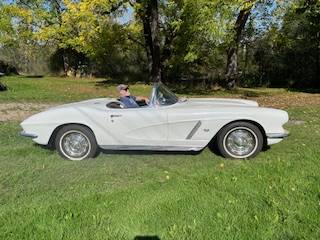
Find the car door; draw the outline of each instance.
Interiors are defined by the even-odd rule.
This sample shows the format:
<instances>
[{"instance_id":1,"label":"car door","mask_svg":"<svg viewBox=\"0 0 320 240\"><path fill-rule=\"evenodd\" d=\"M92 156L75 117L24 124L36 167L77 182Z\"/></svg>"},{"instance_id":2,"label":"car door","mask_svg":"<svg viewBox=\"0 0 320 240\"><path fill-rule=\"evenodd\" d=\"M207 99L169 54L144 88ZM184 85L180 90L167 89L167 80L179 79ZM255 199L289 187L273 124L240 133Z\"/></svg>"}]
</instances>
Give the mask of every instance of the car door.
<instances>
[{"instance_id":1,"label":"car door","mask_svg":"<svg viewBox=\"0 0 320 240\"><path fill-rule=\"evenodd\" d=\"M108 113L109 117L108 122L108 127L109 131L113 134L112 139L114 140L104 143L107 145L130 146L128 145L143 146L161 146L166 145L167 135L167 114L165 110L160 108L154 107L141 107L139 108L115 109L111 109Z\"/></svg>"},{"instance_id":2,"label":"car door","mask_svg":"<svg viewBox=\"0 0 320 240\"><path fill-rule=\"evenodd\" d=\"M202 124L198 116L191 111L184 109L179 109L179 107L174 106L168 110L168 144L175 146L202 146L203 142L198 140L200 139L193 136L197 136L201 128Z\"/></svg>"},{"instance_id":3,"label":"car door","mask_svg":"<svg viewBox=\"0 0 320 240\"><path fill-rule=\"evenodd\" d=\"M213 133L214 127L212 124L212 120L211 118L215 115L211 115L206 111L198 110L195 104L193 104L189 101L181 101L171 106L167 109L168 119L168 143L170 146L174 146L191 150L197 150L201 149L207 145L214 135Z\"/></svg>"}]
</instances>

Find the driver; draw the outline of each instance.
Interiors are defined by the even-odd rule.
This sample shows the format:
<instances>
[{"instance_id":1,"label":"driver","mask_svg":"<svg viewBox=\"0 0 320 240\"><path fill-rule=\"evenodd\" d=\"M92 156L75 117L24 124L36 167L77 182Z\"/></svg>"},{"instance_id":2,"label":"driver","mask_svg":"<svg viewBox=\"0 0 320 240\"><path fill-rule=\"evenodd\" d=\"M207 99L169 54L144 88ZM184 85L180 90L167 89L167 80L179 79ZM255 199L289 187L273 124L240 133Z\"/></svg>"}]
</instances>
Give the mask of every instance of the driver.
<instances>
[{"instance_id":1,"label":"driver","mask_svg":"<svg viewBox=\"0 0 320 240\"><path fill-rule=\"evenodd\" d=\"M149 103L149 99L148 98L143 96L139 96L135 97L136 96L131 96L129 89L129 86L124 84L121 84L117 86L117 90L118 90L120 96L120 100L126 107L127 108L138 108L139 106L137 102L138 101L144 101L148 104Z\"/></svg>"}]
</instances>

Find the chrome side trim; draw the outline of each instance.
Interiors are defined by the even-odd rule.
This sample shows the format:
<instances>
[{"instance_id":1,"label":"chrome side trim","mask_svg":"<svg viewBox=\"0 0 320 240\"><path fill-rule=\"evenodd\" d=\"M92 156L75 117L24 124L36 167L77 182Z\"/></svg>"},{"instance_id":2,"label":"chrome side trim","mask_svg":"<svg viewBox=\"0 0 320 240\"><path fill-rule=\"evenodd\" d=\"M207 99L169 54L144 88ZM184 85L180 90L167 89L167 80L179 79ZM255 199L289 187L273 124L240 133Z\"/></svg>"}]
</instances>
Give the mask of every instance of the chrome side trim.
<instances>
[{"instance_id":1,"label":"chrome side trim","mask_svg":"<svg viewBox=\"0 0 320 240\"><path fill-rule=\"evenodd\" d=\"M28 137L33 139L39 137L37 135L25 132L26 131L21 131L20 134L21 136Z\"/></svg>"},{"instance_id":2,"label":"chrome side trim","mask_svg":"<svg viewBox=\"0 0 320 240\"><path fill-rule=\"evenodd\" d=\"M189 146L185 147L181 146L156 146L138 145L100 145L101 148L107 150L138 150L157 151L198 151L202 150L202 147L193 147Z\"/></svg>"},{"instance_id":3,"label":"chrome side trim","mask_svg":"<svg viewBox=\"0 0 320 240\"><path fill-rule=\"evenodd\" d=\"M283 133L270 133L266 134L267 138L274 139L285 138L289 136L290 135L288 131L287 131Z\"/></svg>"},{"instance_id":4,"label":"chrome side trim","mask_svg":"<svg viewBox=\"0 0 320 240\"><path fill-rule=\"evenodd\" d=\"M202 123L200 122L202 121L198 121L194 127L187 136L186 139L191 139L198 130L200 127Z\"/></svg>"}]
</instances>

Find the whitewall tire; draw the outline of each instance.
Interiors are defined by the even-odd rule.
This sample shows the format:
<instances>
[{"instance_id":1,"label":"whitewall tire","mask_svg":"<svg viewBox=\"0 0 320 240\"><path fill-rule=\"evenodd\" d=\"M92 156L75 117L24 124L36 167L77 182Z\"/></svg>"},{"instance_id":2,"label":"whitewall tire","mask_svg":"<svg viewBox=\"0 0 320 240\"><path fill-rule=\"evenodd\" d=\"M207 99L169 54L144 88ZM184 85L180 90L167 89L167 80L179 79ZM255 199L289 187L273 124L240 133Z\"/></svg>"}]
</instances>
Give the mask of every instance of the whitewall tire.
<instances>
[{"instance_id":1,"label":"whitewall tire","mask_svg":"<svg viewBox=\"0 0 320 240\"><path fill-rule=\"evenodd\" d=\"M217 143L218 149L223 156L227 158L238 159L244 159L251 158L257 155L261 151L263 147L264 141L263 135L260 129L255 125L251 123L247 122L235 122L226 126L220 130L217 136Z\"/></svg>"},{"instance_id":2,"label":"whitewall tire","mask_svg":"<svg viewBox=\"0 0 320 240\"><path fill-rule=\"evenodd\" d=\"M62 127L58 132L55 139L55 146L59 154L64 158L70 160L77 161L89 158L95 157L97 153L98 149L97 143L94 135L90 129L81 125L71 124Z\"/></svg>"}]
</instances>

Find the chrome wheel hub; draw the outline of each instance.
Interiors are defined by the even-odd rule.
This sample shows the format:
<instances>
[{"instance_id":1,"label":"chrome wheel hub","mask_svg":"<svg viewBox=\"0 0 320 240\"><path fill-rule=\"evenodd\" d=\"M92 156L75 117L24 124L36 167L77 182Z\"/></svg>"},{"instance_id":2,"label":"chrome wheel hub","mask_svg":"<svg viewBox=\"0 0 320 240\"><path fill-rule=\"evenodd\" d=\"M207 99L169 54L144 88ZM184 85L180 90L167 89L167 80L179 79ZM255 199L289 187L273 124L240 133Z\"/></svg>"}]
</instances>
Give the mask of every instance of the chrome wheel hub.
<instances>
[{"instance_id":1,"label":"chrome wheel hub","mask_svg":"<svg viewBox=\"0 0 320 240\"><path fill-rule=\"evenodd\" d=\"M91 147L89 139L82 132L74 130L65 133L61 138L60 143L60 147L64 155L70 159L75 160L80 160L84 158L89 154Z\"/></svg>"},{"instance_id":2,"label":"chrome wheel hub","mask_svg":"<svg viewBox=\"0 0 320 240\"><path fill-rule=\"evenodd\" d=\"M243 158L248 157L254 152L257 147L257 142L258 142L256 134L250 129L249 128L239 127L240 128L235 128L229 131L226 135L224 139L224 143L226 151L232 156L236 158Z\"/></svg>"}]
</instances>

